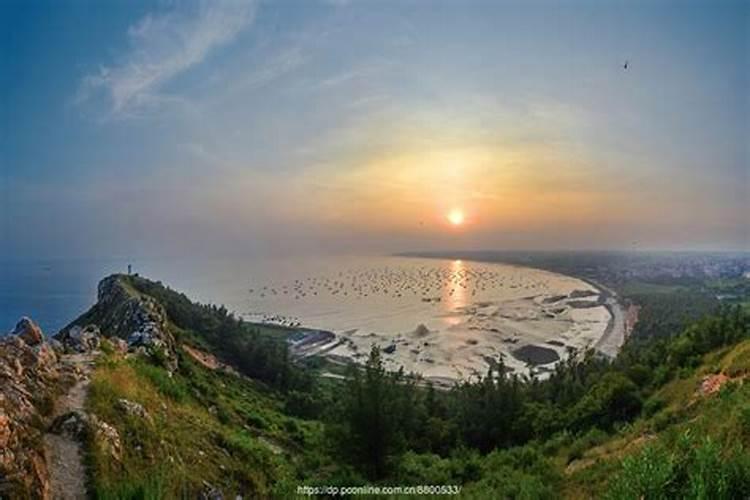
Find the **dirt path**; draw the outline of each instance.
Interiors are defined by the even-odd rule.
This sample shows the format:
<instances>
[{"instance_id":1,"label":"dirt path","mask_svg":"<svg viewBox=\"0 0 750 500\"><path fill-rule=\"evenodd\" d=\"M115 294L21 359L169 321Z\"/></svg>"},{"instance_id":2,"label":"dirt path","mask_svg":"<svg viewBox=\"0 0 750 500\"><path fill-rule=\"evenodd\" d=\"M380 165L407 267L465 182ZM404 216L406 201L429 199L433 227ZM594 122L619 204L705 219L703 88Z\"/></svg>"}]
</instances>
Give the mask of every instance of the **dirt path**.
<instances>
[{"instance_id":1,"label":"dirt path","mask_svg":"<svg viewBox=\"0 0 750 500\"><path fill-rule=\"evenodd\" d=\"M82 452L80 443L72 437L64 434L58 435L47 432L44 437L44 443L45 457L48 465L52 495L55 500L77 500L86 498L86 490L85 486L86 478ZM65 395L61 396L56 403L52 418L53 420L59 416L75 410L83 411L88 389L95 353L65 355L61 356L61 363L73 372L78 374L76 382Z\"/></svg>"}]
</instances>

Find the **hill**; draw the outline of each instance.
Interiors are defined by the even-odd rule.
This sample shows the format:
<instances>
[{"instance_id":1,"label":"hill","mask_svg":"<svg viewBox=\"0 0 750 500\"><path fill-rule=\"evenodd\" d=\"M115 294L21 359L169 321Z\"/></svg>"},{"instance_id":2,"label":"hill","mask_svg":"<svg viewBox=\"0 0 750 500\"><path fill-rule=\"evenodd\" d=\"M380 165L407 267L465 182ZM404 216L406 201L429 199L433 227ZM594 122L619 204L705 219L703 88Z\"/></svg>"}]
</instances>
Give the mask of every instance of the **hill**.
<instances>
[{"instance_id":1,"label":"hill","mask_svg":"<svg viewBox=\"0 0 750 500\"><path fill-rule=\"evenodd\" d=\"M293 330L242 323L222 307L192 303L187 297L159 283L135 276L115 275L101 281L97 304L48 341L32 347L17 335L3 341L21 347L0 352L9 367L19 352L44 352L46 363L37 378L15 379L19 388L45 386L44 397L27 401L35 417L27 415L21 428L11 406L0 404L15 436L30 437L12 442L12 448L45 464L28 451L41 448L31 437L52 432L67 433L72 421L80 422L80 432L73 432L81 444L88 491L96 498L236 498L285 498L324 487L395 486L403 488L431 485L461 487L461 498L741 498L750 488L750 384L750 318L742 308L725 308L692 323L670 336L629 341L613 363L590 353L578 353L543 382L506 375L501 358L483 379L439 392L408 373L384 371L378 349L373 349L366 367L348 367L342 379L319 377L324 361L312 359L305 366L290 360L286 340ZM49 374L82 352L91 353L95 366L79 377L87 380L84 408L73 416L41 411L59 394L70 390L72 382ZM34 485L20 472L11 478L6 465L0 491L32 496ZM394 497L405 496L403 490L390 490ZM54 350L57 362L46 360ZM47 473L38 465L35 475Z\"/></svg>"}]
</instances>

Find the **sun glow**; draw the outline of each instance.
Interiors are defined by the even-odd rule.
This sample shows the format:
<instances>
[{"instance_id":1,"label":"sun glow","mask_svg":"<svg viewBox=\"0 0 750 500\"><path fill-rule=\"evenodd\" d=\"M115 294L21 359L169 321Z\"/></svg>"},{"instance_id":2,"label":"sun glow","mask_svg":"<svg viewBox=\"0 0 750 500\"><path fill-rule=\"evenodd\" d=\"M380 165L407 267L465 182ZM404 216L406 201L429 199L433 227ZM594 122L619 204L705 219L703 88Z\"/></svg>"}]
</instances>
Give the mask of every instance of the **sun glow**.
<instances>
[{"instance_id":1,"label":"sun glow","mask_svg":"<svg viewBox=\"0 0 750 500\"><path fill-rule=\"evenodd\" d=\"M452 225L457 226L463 224L464 220L464 216L463 212L459 209L453 209L447 216L448 220Z\"/></svg>"}]
</instances>

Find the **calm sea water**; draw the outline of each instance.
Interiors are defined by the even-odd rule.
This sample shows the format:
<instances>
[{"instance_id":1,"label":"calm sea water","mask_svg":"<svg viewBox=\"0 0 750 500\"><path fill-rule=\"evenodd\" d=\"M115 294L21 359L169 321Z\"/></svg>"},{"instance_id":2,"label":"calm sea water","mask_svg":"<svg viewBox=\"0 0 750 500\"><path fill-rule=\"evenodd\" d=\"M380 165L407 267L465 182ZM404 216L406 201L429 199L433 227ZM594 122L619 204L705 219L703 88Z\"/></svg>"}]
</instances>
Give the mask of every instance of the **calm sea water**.
<instances>
[{"instance_id":1,"label":"calm sea water","mask_svg":"<svg viewBox=\"0 0 750 500\"><path fill-rule=\"evenodd\" d=\"M535 269L498 264L395 257L350 257L342 258L270 259L161 259L133 261L134 271L166 284L200 302L222 304L246 319L307 326L333 331L347 340L332 353L358 360L372 344L399 346L392 363L439 377L458 378L483 367L485 358L510 354L516 347L528 344L543 345L564 355L566 345L581 347L596 341L605 328L609 315L603 307L577 309L563 299L576 290L597 294L589 285L574 278ZM113 260L56 260L3 263L1 268L0 305L0 331L7 332L23 314L34 318L47 334L53 334L95 303L97 282L109 273L126 271L127 261ZM516 369L524 369L523 364L515 359Z\"/></svg>"},{"instance_id":2,"label":"calm sea water","mask_svg":"<svg viewBox=\"0 0 750 500\"><path fill-rule=\"evenodd\" d=\"M531 270L488 264L393 257L346 257L342 258L268 259L158 259L133 261L134 271L184 292L194 300L222 304L249 319L260 320L301 321L310 326L330 329L385 328L413 327L425 311L447 323L451 312L470 303L502 296L523 296L535 292L549 291L537 273L529 279ZM95 260L42 260L0 263L0 333L10 330L21 316L27 315L35 319L46 332L56 332L95 302L97 282L109 273L126 271L128 262L121 259ZM570 278L570 283L580 283Z\"/></svg>"},{"instance_id":3,"label":"calm sea water","mask_svg":"<svg viewBox=\"0 0 750 500\"><path fill-rule=\"evenodd\" d=\"M348 257L344 258L267 259L160 259L133 261L133 271L154 280L158 280L200 302L221 304L249 321L302 325L336 332L339 340L328 351L328 355L362 361L373 343L387 349L387 366L396 369L401 366L437 380L458 380L486 371L488 360L502 356L510 369L527 374L532 368L516 355L518 347L535 346L565 357L567 347L583 348L598 341L610 317L604 306L576 306L574 296L597 296L599 291L578 279L540 270L500 264L396 257ZM126 271L128 261L112 260L55 260L0 263L0 332L9 332L21 315L33 317L47 334L54 334L95 303L98 280L112 273Z\"/></svg>"},{"instance_id":4,"label":"calm sea water","mask_svg":"<svg viewBox=\"0 0 750 500\"><path fill-rule=\"evenodd\" d=\"M35 260L33 261L0 261L0 334L10 331L21 316L30 316L39 323L45 333L54 333L84 311L95 301L97 281L103 276L122 268L122 263L114 261L96 260Z\"/></svg>"}]
</instances>

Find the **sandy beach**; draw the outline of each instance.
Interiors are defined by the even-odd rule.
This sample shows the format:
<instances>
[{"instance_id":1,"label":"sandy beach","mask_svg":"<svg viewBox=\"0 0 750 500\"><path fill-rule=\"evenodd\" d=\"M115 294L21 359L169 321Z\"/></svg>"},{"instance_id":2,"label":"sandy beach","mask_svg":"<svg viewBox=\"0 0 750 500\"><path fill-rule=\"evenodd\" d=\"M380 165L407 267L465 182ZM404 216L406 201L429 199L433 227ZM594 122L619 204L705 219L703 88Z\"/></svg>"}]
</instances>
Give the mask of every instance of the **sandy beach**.
<instances>
[{"instance_id":1,"label":"sandy beach","mask_svg":"<svg viewBox=\"0 0 750 500\"><path fill-rule=\"evenodd\" d=\"M341 309L352 303L350 311L305 319L305 307L295 309L301 324L330 332L328 336L315 332L294 342L293 351L300 356L319 354L338 362L364 362L372 345L377 345L382 349L387 368L395 370L402 367L438 384L448 384L482 375L501 360L509 372L544 378L560 360L565 359L571 352L594 348L609 356L614 356L624 340L625 324L624 315L613 293L582 280L542 270L501 264L470 263L458 261L425 261L421 259L399 259L396 264L407 267L407 272L393 264L387 271L365 271L362 275L379 285L370 285L373 289L382 286L387 287L389 293L370 297L368 292L360 292L361 298L351 299L355 289L362 290L362 284L357 280L343 277L335 282L346 282L333 295L343 302ZM315 292L313 303L320 302L323 309L328 305L320 288L309 288Z\"/></svg>"}]
</instances>

